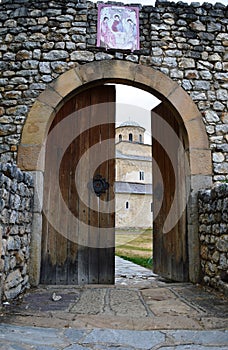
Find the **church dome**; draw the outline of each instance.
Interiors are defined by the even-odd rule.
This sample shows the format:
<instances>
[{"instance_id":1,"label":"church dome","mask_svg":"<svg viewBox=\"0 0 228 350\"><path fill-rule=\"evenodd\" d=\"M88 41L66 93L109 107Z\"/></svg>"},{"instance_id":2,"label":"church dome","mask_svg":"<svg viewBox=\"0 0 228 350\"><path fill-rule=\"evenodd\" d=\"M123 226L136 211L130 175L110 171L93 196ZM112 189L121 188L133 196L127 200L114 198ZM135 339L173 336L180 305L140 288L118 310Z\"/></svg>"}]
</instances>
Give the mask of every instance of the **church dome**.
<instances>
[{"instance_id":1,"label":"church dome","mask_svg":"<svg viewBox=\"0 0 228 350\"><path fill-rule=\"evenodd\" d=\"M125 121L120 124L116 129L116 142L127 141L129 142L144 143L144 138L145 128L141 126L140 125L138 122L129 120L130 121Z\"/></svg>"},{"instance_id":2,"label":"church dome","mask_svg":"<svg viewBox=\"0 0 228 350\"><path fill-rule=\"evenodd\" d=\"M124 122L119 125L119 127L132 126L137 127L141 127L137 122L133 121L126 121Z\"/></svg>"}]
</instances>

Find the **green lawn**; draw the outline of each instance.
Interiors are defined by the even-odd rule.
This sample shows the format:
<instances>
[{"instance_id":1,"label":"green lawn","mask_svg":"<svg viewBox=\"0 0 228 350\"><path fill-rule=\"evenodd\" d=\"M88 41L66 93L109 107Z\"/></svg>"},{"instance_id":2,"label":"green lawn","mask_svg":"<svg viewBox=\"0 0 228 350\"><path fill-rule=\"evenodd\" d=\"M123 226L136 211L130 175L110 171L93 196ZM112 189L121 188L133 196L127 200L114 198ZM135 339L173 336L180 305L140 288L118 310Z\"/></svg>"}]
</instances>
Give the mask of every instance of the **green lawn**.
<instances>
[{"instance_id":1,"label":"green lawn","mask_svg":"<svg viewBox=\"0 0 228 350\"><path fill-rule=\"evenodd\" d=\"M122 258L133 262L139 265L152 269L152 230L146 229L148 230L129 231L131 230L116 230L116 248L115 252L117 256L122 257Z\"/></svg>"}]
</instances>

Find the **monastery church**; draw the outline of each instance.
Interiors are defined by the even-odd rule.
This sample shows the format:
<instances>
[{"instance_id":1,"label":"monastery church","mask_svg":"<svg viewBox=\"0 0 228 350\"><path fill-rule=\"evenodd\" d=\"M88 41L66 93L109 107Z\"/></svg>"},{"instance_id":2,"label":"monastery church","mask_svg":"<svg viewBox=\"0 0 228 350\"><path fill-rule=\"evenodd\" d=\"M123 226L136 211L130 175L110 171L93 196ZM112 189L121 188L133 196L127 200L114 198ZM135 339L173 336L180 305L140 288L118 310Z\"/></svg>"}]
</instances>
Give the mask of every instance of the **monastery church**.
<instances>
[{"instance_id":1,"label":"monastery church","mask_svg":"<svg viewBox=\"0 0 228 350\"><path fill-rule=\"evenodd\" d=\"M145 128L141 127L136 121L126 121L116 128L116 180L115 185L116 207L116 229L145 228L152 228L152 159L151 145L145 144L144 139Z\"/></svg>"}]
</instances>

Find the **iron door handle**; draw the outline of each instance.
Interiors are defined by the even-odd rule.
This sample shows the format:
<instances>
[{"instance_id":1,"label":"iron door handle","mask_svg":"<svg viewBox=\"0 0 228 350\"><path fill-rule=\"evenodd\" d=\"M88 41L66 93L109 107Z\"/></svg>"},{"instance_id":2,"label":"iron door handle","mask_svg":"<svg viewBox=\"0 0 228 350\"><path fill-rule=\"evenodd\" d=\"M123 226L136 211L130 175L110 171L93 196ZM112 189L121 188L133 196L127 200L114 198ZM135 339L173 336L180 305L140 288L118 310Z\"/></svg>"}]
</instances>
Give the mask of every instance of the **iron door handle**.
<instances>
[{"instance_id":1,"label":"iron door handle","mask_svg":"<svg viewBox=\"0 0 228 350\"><path fill-rule=\"evenodd\" d=\"M100 197L102 193L104 193L108 190L109 186L109 184L106 180L105 178L104 178L100 175L95 175L93 179L93 189L98 198L99 197Z\"/></svg>"}]
</instances>

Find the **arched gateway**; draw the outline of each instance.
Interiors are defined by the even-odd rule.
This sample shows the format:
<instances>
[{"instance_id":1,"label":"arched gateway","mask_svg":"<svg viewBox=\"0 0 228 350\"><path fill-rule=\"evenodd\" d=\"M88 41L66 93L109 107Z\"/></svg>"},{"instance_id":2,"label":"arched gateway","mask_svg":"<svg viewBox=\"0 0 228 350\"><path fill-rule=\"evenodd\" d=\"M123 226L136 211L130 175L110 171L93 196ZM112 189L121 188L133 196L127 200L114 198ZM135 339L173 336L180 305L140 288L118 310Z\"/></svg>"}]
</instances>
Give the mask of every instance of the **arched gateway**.
<instances>
[{"instance_id":1,"label":"arched gateway","mask_svg":"<svg viewBox=\"0 0 228 350\"><path fill-rule=\"evenodd\" d=\"M40 94L30 111L23 130L18 156L18 165L21 169L34 172L36 184L35 209L33 223L31 262L30 276L32 284L37 285L40 280L41 255L44 259L44 255L41 251L42 230L44 235L44 227L47 223L42 215L43 204L42 199L47 192L47 188L44 189L43 179L52 171L51 166L47 172L48 161L46 140L48 134L56 124L56 120L63 120L67 114L106 100L100 98L102 86L106 83L120 83L137 87L152 93L163 102L152 113L153 155L154 163L153 167L154 201L155 209L158 213L154 223L155 265L155 271L166 277L179 281L189 280L193 282L198 281L200 272L197 218L197 193L200 188L204 188L211 185L211 154L201 114L189 96L179 85L157 70L138 64L115 60L94 62L79 66L66 72L47 87L45 91ZM163 225L168 225L166 219L169 214L175 213L173 199L177 208L185 208L178 222L167 231ZM79 107L77 103L90 95L90 102L96 90L99 99L91 103L87 101ZM50 250L46 247L46 253L47 260L43 266L54 266ZM102 260L107 258L113 261L113 250L105 253L98 264L101 270ZM75 283L96 283L96 279L90 281L84 276ZM71 248L76 261L81 260L72 246ZM172 135L178 135L179 145L172 140ZM86 135L82 133L81 144L85 145ZM99 140L94 140L86 147L88 148L96 144ZM98 282L106 284L107 280L98 277ZM108 281L113 282L108 271ZM167 138L166 130L172 130ZM105 139L109 139L112 132L105 130L110 133ZM60 176L64 176L65 167ZM188 197L186 206L183 202ZM48 240L42 243L43 248ZM82 241L81 246L88 244ZM190 166L186 168L186 160ZM96 112L92 111L97 120ZM160 199L163 191L164 198ZM72 163L72 159L65 163ZM86 262L82 259L82 266ZM74 171L75 167L68 171ZM109 119L108 124L112 124ZM64 182L69 183L69 179Z\"/></svg>"}]
</instances>

